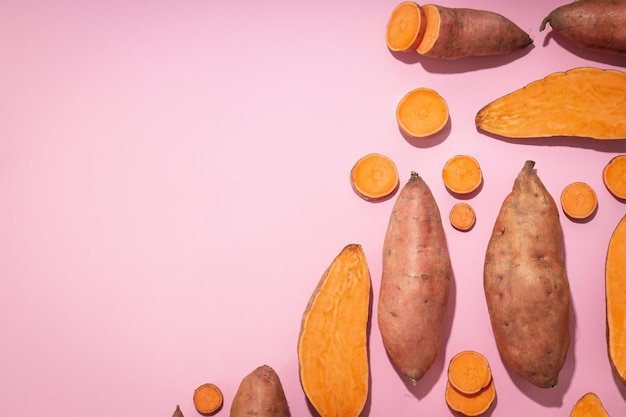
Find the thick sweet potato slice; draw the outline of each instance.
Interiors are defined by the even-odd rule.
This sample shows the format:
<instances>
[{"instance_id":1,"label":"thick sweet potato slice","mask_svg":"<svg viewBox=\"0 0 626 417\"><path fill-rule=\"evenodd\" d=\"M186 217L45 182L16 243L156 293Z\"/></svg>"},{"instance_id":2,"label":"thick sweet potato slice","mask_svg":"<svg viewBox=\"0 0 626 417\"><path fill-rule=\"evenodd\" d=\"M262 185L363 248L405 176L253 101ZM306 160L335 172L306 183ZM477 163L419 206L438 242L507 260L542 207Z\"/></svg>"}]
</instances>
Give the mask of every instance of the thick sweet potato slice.
<instances>
[{"instance_id":1,"label":"thick sweet potato slice","mask_svg":"<svg viewBox=\"0 0 626 417\"><path fill-rule=\"evenodd\" d=\"M313 293L304 312L298 344L298 355L300 370L300 381L305 394L321 417L357 417L363 409L367 398L369 386L369 368L367 342L367 329L369 317L370 297L370 273L361 245L352 244L345 247L326 270Z\"/></svg>"},{"instance_id":2,"label":"thick sweet potato slice","mask_svg":"<svg viewBox=\"0 0 626 417\"><path fill-rule=\"evenodd\" d=\"M386 40L389 50L396 52L404 52L415 51L422 39L426 27L424 14L421 7L416 3L412 1L404 1L397 5L392 12L388 21L386 29Z\"/></svg>"},{"instance_id":3,"label":"thick sweet potato slice","mask_svg":"<svg viewBox=\"0 0 626 417\"><path fill-rule=\"evenodd\" d=\"M475 121L477 128L485 132L509 138L531 138L561 136L586 137L596 139L626 139L626 73L617 70L582 67L563 72L557 72L493 101L478 111Z\"/></svg>"},{"instance_id":4,"label":"thick sweet potato slice","mask_svg":"<svg viewBox=\"0 0 626 417\"><path fill-rule=\"evenodd\" d=\"M576 403L573 408L571 412L570 417L609 417L601 401L597 395L593 392L589 392L582 396Z\"/></svg>"},{"instance_id":5,"label":"thick sweet potato slice","mask_svg":"<svg viewBox=\"0 0 626 417\"><path fill-rule=\"evenodd\" d=\"M474 417L485 413L492 405L496 397L496 393L495 384L492 379L484 389L474 394L465 394L455 389L449 381L446 383L445 396L446 402L451 409L469 417Z\"/></svg>"},{"instance_id":6,"label":"thick sweet potato slice","mask_svg":"<svg viewBox=\"0 0 626 417\"><path fill-rule=\"evenodd\" d=\"M605 275L606 306L608 350L610 362L619 379L626 385L626 328L624 324L626 320L626 216L624 216L615 229L610 239L606 260Z\"/></svg>"},{"instance_id":7,"label":"thick sweet potato slice","mask_svg":"<svg viewBox=\"0 0 626 417\"><path fill-rule=\"evenodd\" d=\"M469 350L460 352L451 359L448 369L448 380L453 387L458 391L465 394L475 394L484 389L490 382L492 378L491 369L488 361L481 353Z\"/></svg>"}]
</instances>

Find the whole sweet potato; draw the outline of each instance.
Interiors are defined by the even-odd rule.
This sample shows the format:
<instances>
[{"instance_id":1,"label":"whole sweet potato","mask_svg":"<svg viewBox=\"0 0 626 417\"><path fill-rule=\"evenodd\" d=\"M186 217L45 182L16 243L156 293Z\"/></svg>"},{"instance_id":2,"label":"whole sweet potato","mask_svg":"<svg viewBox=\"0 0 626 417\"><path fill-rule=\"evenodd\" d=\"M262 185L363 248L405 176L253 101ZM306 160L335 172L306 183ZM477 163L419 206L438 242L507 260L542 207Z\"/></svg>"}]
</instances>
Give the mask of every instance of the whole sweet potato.
<instances>
[{"instance_id":1,"label":"whole sweet potato","mask_svg":"<svg viewBox=\"0 0 626 417\"><path fill-rule=\"evenodd\" d=\"M512 192L505 199L496 220L487 248L484 266L484 291L493 332L497 347L506 365L522 377L536 386L545 388L557 386L559 373L564 365L570 342L570 289L565 265L562 233L557 206L535 171L533 161L527 161L514 183Z\"/></svg>"},{"instance_id":2,"label":"whole sweet potato","mask_svg":"<svg viewBox=\"0 0 626 417\"><path fill-rule=\"evenodd\" d=\"M378 305L378 323L384 345L391 359L401 373L415 385L431 367L439 353L443 322L448 304L452 271L450 258L439 209L429 187L417 173L413 172L410 179L402 189L393 208L383 246L383 267Z\"/></svg>"},{"instance_id":3,"label":"whole sweet potato","mask_svg":"<svg viewBox=\"0 0 626 417\"><path fill-rule=\"evenodd\" d=\"M262 417L289 417L290 413L284 390L278 375L269 365L262 365L243 378L233 400L230 411L230 417L247 417L251 416Z\"/></svg>"},{"instance_id":4,"label":"whole sweet potato","mask_svg":"<svg viewBox=\"0 0 626 417\"><path fill-rule=\"evenodd\" d=\"M544 30L548 22L553 30L564 38L578 47L599 52L618 55L626 55L626 0L576 0L571 3L563 5L553 10L541 23L540 31Z\"/></svg>"}]
</instances>

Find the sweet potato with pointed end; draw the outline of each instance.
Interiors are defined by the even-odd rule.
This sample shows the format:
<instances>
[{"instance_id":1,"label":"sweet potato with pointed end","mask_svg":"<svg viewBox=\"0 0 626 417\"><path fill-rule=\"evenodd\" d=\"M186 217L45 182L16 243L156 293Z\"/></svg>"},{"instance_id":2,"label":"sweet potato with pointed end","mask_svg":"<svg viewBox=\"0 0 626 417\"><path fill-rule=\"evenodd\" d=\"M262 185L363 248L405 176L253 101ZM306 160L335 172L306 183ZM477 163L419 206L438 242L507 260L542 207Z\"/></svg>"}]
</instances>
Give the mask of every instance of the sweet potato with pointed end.
<instances>
[{"instance_id":1,"label":"sweet potato with pointed end","mask_svg":"<svg viewBox=\"0 0 626 417\"><path fill-rule=\"evenodd\" d=\"M177 405L175 410L173 414L173 417L184 417L179 405Z\"/></svg>"},{"instance_id":2,"label":"sweet potato with pointed end","mask_svg":"<svg viewBox=\"0 0 626 417\"><path fill-rule=\"evenodd\" d=\"M298 344L298 352L300 380L304 392L311 404L321 417L356 417L361 413L367 398L369 386L369 370L367 336L370 302L370 273L362 247L357 244L350 244L343 249L322 276L309 301L303 316Z\"/></svg>"},{"instance_id":3,"label":"sweet potato with pointed end","mask_svg":"<svg viewBox=\"0 0 626 417\"><path fill-rule=\"evenodd\" d=\"M431 367L439 353L442 333L442 325L446 313L450 290L452 269L440 212L433 195L424 180L417 173L412 172L409 181L403 186L393 207L383 245L382 274L378 306L378 323L384 345L392 361L400 372L415 385Z\"/></svg>"},{"instance_id":4,"label":"sweet potato with pointed end","mask_svg":"<svg viewBox=\"0 0 626 417\"><path fill-rule=\"evenodd\" d=\"M609 417L609 416L597 394L590 392L582 396L576 403L573 408L571 412L570 417Z\"/></svg>"},{"instance_id":5,"label":"sweet potato with pointed end","mask_svg":"<svg viewBox=\"0 0 626 417\"><path fill-rule=\"evenodd\" d=\"M533 43L529 35L509 19L500 14L490 11L466 8L452 8L428 4L421 7L425 16L426 29L422 39L417 48L417 52L422 55L446 59L457 59L472 56L488 56L505 54L525 48Z\"/></svg>"},{"instance_id":6,"label":"sweet potato with pointed end","mask_svg":"<svg viewBox=\"0 0 626 417\"><path fill-rule=\"evenodd\" d=\"M622 383L626 385L626 328L624 324L626 320L626 216L624 216L618 224L610 239L606 260L605 274L606 307L608 351L611 365Z\"/></svg>"},{"instance_id":7,"label":"sweet potato with pointed end","mask_svg":"<svg viewBox=\"0 0 626 417\"><path fill-rule=\"evenodd\" d=\"M539 30L543 31L549 23L554 31L576 46L586 49L611 54L626 55L626 0L578 0L571 3L563 5L553 10L542 22Z\"/></svg>"},{"instance_id":8,"label":"sweet potato with pointed end","mask_svg":"<svg viewBox=\"0 0 626 417\"><path fill-rule=\"evenodd\" d=\"M496 135L512 138L531 138L561 136L587 137L597 139L626 139L626 73L616 70L606 70L590 67L581 67L562 72L553 73L522 88L497 99L480 109L475 120L477 129Z\"/></svg>"},{"instance_id":9,"label":"sweet potato with pointed end","mask_svg":"<svg viewBox=\"0 0 626 417\"><path fill-rule=\"evenodd\" d=\"M570 343L570 290L565 263L562 231L558 209L555 202L535 171L533 161L527 161L515 180L512 191L504 200L498 215L487 247L484 266L484 290L493 333L497 347L506 365L526 380L538 387L545 388L557 386L559 373L564 365Z\"/></svg>"},{"instance_id":10,"label":"sweet potato with pointed end","mask_svg":"<svg viewBox=\"0 0 626 417\"><path fill-rule=\"evenodd\" d=\"M388 21L386 28L386 40L389 50L396 52L404 52L415 51L422 39L426 27L424 14L421 7L416 3L412 1L404 1L397 5L393 10Z\"/></svg>"},{"instance_id":11,"label":"sweet potato with pointed end","mask_svg":"<svg viewBox=\"0 0 626 417\"><path fill-rule=\"evenodd\" d=\"M230 411L230 417L247 417L251 416L264 417L289 417L290 413L286 397L278 374L269 365L262 365L243 378L233 399Z\"/></svg>"}]
</instances>

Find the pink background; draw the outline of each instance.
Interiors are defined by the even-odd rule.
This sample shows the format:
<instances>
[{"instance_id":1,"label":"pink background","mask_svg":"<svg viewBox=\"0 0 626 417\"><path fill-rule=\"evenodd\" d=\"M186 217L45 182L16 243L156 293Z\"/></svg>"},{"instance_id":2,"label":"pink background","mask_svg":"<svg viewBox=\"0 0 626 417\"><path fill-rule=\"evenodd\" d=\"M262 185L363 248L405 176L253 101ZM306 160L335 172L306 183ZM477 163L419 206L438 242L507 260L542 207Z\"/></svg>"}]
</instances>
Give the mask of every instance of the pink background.
<instances>
[{"instance_id":1,"label":"pink background","mask_svg":"<svg viewBox=\"0 0 626 417\"><path fill-rule=\"evenodd\" d=\"M450 415L443 396L446 363L458 350L475 349L487 355L499 394L491 416L568 416L576 400L589 390L597 393L612 416L626 413L626 389L614 378L605 352L604 263L609 237L626 210L624 204L611 196L602 183L601 170L613 156L626 152L626 142L568 138L521 141L498 139L477 132L473 117L485 103L552 73L586 65L624 70L625 59L574 50L539 28L542 18L563 2L552 0L539 2L445 1L441 5L489 9L506 15L531 35L535 46L509 56L447 61L412 56L403 60L387 51L383 31L395 1L180 0L26 1L0 3L0 275L0 410L6 415L100 416L119 415L170 416L178 403L186 417L197 415L192 403L193 389L206 381L221 386L225 399L220 415L226 415L241 379L259 365L270 364L281 378L293 416L312 415L299 384L296 346L302 312L323 271L346 244L361 243L368 259L373 289L370 347L372 384L364 416ZM402 184L417 170L430 185L444 217L459 199L447 192L440 177L443 164L451 155L467 153L479 159L485 177L481 191L467 200L479 216L475 229L463 234L444 223L454 267L454 285L442 351L433 368L416 387L409 386L394 370L382 346L375 313L381 268L381 244L394 199L375 204L359 199L351 189L347 176L355 160L370 152L384 153L397 163ZM558 389L536 389L506 370L495 348L482 291L482 266L486 244L497 212L526 158L535 160L538 173L556 200L568 183L582 180L595 188L599 201L597 215L581 224L562 217L573 306L572 343ZM395 105L406 92L421 85L436 89L448 102L451 118L445 130L432 139L409 141L400 134L394 117Z\"/></svg>"}]
</instances>

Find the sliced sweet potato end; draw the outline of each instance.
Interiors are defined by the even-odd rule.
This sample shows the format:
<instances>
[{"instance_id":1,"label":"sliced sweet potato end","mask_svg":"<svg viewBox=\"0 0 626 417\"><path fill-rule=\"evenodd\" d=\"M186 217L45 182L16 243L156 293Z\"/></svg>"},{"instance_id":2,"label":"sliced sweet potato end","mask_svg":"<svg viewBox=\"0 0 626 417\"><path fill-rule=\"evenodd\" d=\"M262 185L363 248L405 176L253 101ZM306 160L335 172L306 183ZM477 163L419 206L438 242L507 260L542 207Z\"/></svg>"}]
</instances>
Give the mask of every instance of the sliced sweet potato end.
<instances>
[{"instance_id":1,"label":"sliced sweet potato end","mask_svg":"<svg viewBox=\"0 0 626 417\"><path fill-rule=\"evenodd\" d=\"M429 4L422 6L422 11L424 15L424 24L425 30L420 43L417 47L417 52L423 55L427 55L429 51L433 48L439 36L441 18L437 6Z\"/></svg>"},{"instance_id":2,"label":"sliced sweet potato end","mask_svg":"<svg viewBox=\"0 0 626 417\"><path fill-rule=\"evenodd\" d=\"M386 40L388 48L392 51L397 52L404 52L415 51L421 41L425 31L425 19L424 14L420 5L412 1L404 1L395 7L391 14L386 27Z\"/></svg>"}]
</instances>

